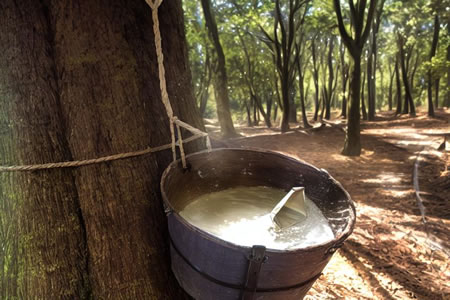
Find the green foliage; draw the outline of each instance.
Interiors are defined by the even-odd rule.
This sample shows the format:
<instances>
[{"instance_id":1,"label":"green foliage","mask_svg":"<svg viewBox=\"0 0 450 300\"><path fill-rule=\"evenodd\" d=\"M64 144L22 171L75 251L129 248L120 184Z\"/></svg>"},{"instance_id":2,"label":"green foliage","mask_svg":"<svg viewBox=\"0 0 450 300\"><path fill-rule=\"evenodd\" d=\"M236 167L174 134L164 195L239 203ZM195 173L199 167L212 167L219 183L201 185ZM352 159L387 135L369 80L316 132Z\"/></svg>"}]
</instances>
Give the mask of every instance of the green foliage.
<instances>
[{"instance_id":1,"label":"green foliage","mask_svg":"<svg viewBox=\"0 0 450 300\"><path fill-rule=\"evenodd\" d=\"M412 82L414 100L420 104L426 103L426 78L429 69L434 79L440 79L441 104L448 89L447 80L450 63L447 59L447 51L450 41L449 34L450 0L386 0L378 35L377 90L377 107L382 108L387 105L390 79L398 52L398 35L404 36L406 42L405 46L410 56L409 73L411 77L417 59L417 65ZM263 30L273 37L274 27L275 2L270 0L213 0L220 37L225 54L227 66L231 109L236 120L244 121L247 117L246 107L251 104L248 80L252 80L256 91L262 98L265 109L267 99L277 103L277 87L279 83L275 75L277 68L273 58L273 51L265 44ZM313 0L309 4L302 31L297 33L296 40L301 43L303 51L300 59L305 67L304 82L305 89L309 87L306 102L307 110L314 110L314 89L311 50L312 41L315 41L319 66L319 86L326 85L329 74L326 61L328 43L330 38L339 36L332 0ZM208 72L214 72L215 64L215 54L209 42L199 1L184 0L186 34L189 46L189 55L193 84L197 98L207 83ZM342 79L342 68L339 53L340 40L338 37L333 52L334 71L338 66L337 80L333 105L338 109L343 95ZM440 15L441 25L439 41L436 56L429 62L429 55L433 32L433 18L436 13ZM208 103L206 107L205 117L211 118L215 116L214 92L210 85ZM347 1L341 1L342 10L348 32L352 32L349 19L349 9ZM281 10L287 11L288 0L281 0ZM299 93L296 87L295 101L299 101ZM348 53L346 53L345 64L349 64ZM208 60L211 68L204 67ZM244 44L248 52L248 59L244 50Z\"/></svg>"}]
</instances>

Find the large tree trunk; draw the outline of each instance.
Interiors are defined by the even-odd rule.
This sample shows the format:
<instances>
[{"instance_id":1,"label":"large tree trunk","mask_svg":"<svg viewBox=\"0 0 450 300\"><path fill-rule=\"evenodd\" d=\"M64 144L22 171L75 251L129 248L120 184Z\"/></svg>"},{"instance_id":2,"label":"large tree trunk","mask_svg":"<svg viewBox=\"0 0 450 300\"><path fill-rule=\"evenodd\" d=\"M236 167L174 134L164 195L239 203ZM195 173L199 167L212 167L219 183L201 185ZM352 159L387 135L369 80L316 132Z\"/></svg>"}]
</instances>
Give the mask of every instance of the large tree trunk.
<instances>
[{"instance_id":1,"label":"large tree trunk","mask_svg":"<svg viewBox=\"0 0 450 300\"><path fill-rule=\"evenodd\" d=\"M83 0L75 4L63 1L51 2L46 6L37 1L7 2L0 11L0 29L2 75L0 92L2 101L0 118L2 127L0 160L2 164L27 164L93 158L170 143L168 119L161 101L150 10L144 1L118 1L113 6L94 1ZM9 270L1 279L0 294L2 298L41 299L101 299L105 298L130 299L180 299L187 298L170 272L166 223L159 195L159 177L171 158L170 150L150 155L81 167L75 169L47 170L28 173L1 174L0 229L7 253L2 253L1 268ZM176 115L196 127L203 128L195 103L191 86L180 1L164 1L159 12L169 95Z\"/></svg>"},{"instance_id":2,"label":"large tree trunk","mask_svg":"<svg viewBox=\"0 0 450 300\"><path fill-rule=\"evenodd\" d=\"M204 12L205 21L208 28L210 38L216 51L217 57L217 69L214 76L215 97L216 99L217 113L222 135L227 138L236 136L236 134L233 123L230 110L228 88L228 82L225 61L225 56L221 45L214 15L212 11L210 0L201 0L202 7Z\"/></svg>"},{"instance_id":3,"label":"large tree trunk","mask_svg":"<svg viewBox=\"0 0 450 300\"><path fill-rule=\"evenodd\" d=\"M1 271L0 286L0 299L38 299L89 298L91 293L88 277L88 258L85 225L81 212L74 171L64 169L19 173L0 173L0 267ZM22 1L20 6L16 1L2 1L0 15L0 164L7 165L36 164L57 161L71 160L72 156L68 145L64 120L61 110L58 76L54 61L53 30L45 7L39 1Z\"/></svg>"}]
</instances>

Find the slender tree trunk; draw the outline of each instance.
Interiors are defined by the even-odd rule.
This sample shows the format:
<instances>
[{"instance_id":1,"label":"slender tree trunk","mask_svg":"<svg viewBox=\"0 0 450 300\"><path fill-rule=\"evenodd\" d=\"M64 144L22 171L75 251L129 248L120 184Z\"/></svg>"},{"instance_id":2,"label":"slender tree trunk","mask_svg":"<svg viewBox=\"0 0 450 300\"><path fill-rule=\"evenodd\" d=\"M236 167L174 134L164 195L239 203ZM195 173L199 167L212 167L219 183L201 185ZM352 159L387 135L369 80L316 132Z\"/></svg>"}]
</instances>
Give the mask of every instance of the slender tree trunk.
<instances>
[{"instance_id":1,"label":"slender tree trunk","mask_svg":"<svg viewBox=\"0 0 450 300\"><path fill-rule=\"evenodd\" d=\"M270 113L268 116L266 113L262 105L261 100L258 96L252 93L251 92L251 96L254 100L254 102L256 106L259 110L259 111L263 116L265 123L268 128L271 128Z\"/></svg>"},{"instance_id":2,"label":"slender tree trunk","mask_svg":"<svg viewBox=\"0 0 450 300\"><path fill-rule=\"evenodd\" d=\"M315 90L314 105L315 103L314 114L314 118L313 116L314 121L317 121L318 117L319 109L319 90L320 92L319 85L319 72L317 64L317 50L315 44L315 40L313 39L312 41L311 48L313 63L313 78Z\"/></svg>"},{"instance_id":3,"label":"slender tree trunk","mask_svg":"<svg viewBox=\"0 0 450 300\"><path fill-rule=\"evenodd\" d=\"M363 120L368 120L368 114L366 109L365 100L365 83L366 73L364 72L362 72L362 76L361 93L361 111L362 109Z\"/></svg>"},{"instance_id":4,"label":"slender tree trunk","mask_svg":"<svg viewBox=\"0 0 450 300\"><path fill-rule=\"evenodd\" d=\"M388 99L388 105L389 111L392 111L393 107L393 85L395 74L395 72L390 70L392 70L391 66L390 68L389 81Z\"/></svg>"},{"instance_id":5,"label":"slender tree trunk","mask_svg":"<svg viewBox=\"0 0 450 300\"><path fill-rule=\"evenodd\" d=\"M377 66L380 76L379 88L376 87L376 81L375 84L374 88L375 94L375 99L376 109L380 110L381 112L383 102L384 102L385 91L383 83L384 83L384 73L382 69L382 65L377 63L377 55L375 55L375 58L374 58L376 66ZM377 96L376 90L377 92L377 88L380 92Z\"/></svg>"},{"instance_id":6,"label":"slender tree trunk","mask_svg":"<svg viewBox=\"0 0 450 300\"><path fill-rule=\"evenodd\" d=\"M233 137L237 135L233 124L230 110L228 88L228 82L225 61L225 56L221 45L214 15L212 11L210 0L201 0L203 10L206 24L208 28L210 38L214 46L217 56L217 68L216 73L214 76L215 94L218 118L221 129L221 132L224 137Z\"/></svg>"},{"instance_id":7,"label":"slender tree trunk","mask_svg":"<svg viewBox=\"0 0 450 300\"><path fill-rule=\"evenodd\" d=\"M398 115L402 113L402 90L401 83L399 66L399 62L398 55L397 55L395 63L395 69L396 89L396 100L397 104L396 109L396 115Z\"/></svg>"},{"instance_id":8,"label":"slender tree trunk","mask_svg":"<svg viewBox=\"0 0 450 300\"><path fill-rule=\"evenodd\" d=\"M321 103L322 107L320 115L320 119L323 120L324 118L327 103L326 96L327 98L327 93L326 88L323 84L322 88L321 101Z\"/></svg>"},{"instance_id":9,"label":"slender tree trunk","mask_svg":"<svg viewBox=\"0 0 450 300\"><path fill-rule=\"evenodd\" d=\"M200 114L203 118L204 117L206 110L207 103L209 96L209 90L211 82L212 75L211 68L211 64L208 51L206 49L205 59L205 63L203 74L200 85L199 92L196 96L197 100L199 103L199 108Z\"/></svg>"},{"instance_id":10,"label":"slender tree trunk","mask_svg":"<svg viewBox=\"0 0 450 300\"><path fill-rule=\"evenodd\" d=\"M440 78L439 78L437 79L436 79L434 83L435 83L435 98L436 108L440 107L439 106L439 92L440 88L439 90L440 84Z\"/></svg>"},{"instance_id":11,"label":"slender tree trunk","mask_svg":"<svg viewBox=\"0 0 450 300\"><path fill-rule=\"evenodd\" d=\"M301 69L299 64L298 70L299 72L299 83L300 101L302 113L302 117L303 127L306 128L310 128L311 126L308 121L306 112L305 101L305 96L304 81L304 77Z\"/></svg>"},{"instance_id":12,"label":"slender tree trunk","mask_svg":"<svg viewBox=\"0 0 450 300\"><path fill-rule=\"evenodd\" d=\"M331 117L331 104L333 92L334 71L333 68L333 55L332 57L334 46L334 38L331 38L329 44L329 49L328 53L327 62L329 72L328 77L328 91L325 96L326 96L325 101L326 99L326 108L325 119L329 120Z\"/></svg>"},{"instance_id":13,"label":"slender tree trunk","mask_svg":"<svg viewBox=\"0 0 450 300\"><path fill-rule=\"evenodd\" d=\"M433 58L436 54L437 45L438 45L440 26L438 13L435 14L434 23L434 31L432 43L430 51L430 62L431 64ZM433 79L431 67L430 66L430 70L428 70L428 75L427 73L428 79L428 116L433 117L435 116L434 111L432 97L432 93ZM435 84L437 81L436 88L436 108L438 108L438 95L439 81L435 79Z\"/></svg>"},{"instance_id":14,"label":"slender tree trunk","mask_svg":"<svg viewBox=\"0 0 450 300\"><path fill-rule=\"evenodd\" d=\"M200 95L200 106L199 108L200 114L203 118L204 116L206 111L207 101L209 97L209 88L205 88Z\"/></svg>"},{"instance_id":15,"label":"slender tree trunk","mask_svg":"<svg viewBox=\"0 0 450 300\"><path fill-rule=\"evenodd\" d=\"M369 50L367 64L367 78L368 100L368 114L363 118L373 122L375 118L375 102L374 77L375 69L374 64L373 41L372 41ZM364 104L364 94L362 91L362 104ZM365 85L364 82L364 76L363 78L362 89L364 90ZM372 34L372 38L373 40L373 32ZM364 114L364 108L363 110L363 116Z\"/></svg>"},{"instance_id":16,"label":"slender tree trunk","mask_svg":"<svg viewBox=\"0 0 450 300\"><path fill-rule=\"evenodd\" d=\"M450 44L447 46L446 61L447 59L447 90L444 106L449 107L450 107L450 88L449 89L448 87L450 87ZM450 24L447 24L447 33L450 37Z\"/></svg>"},{"instance_id":17,"label":"slender tree trunk","mask_svg":"<svg viewBox=\"0 0 450 300\"><path fill-rule=\"evenodd\" d=\"M252 97L251 96L252 102L251 100L253 112L253 120L254 120L253 124L254 126L258 126L259 124L259 122L257 114L258 109L257 108L257 104L255 103L255 99Z\"/></svg>"},{"instance_id":18,"label":"slender tree trunk","mask_svg":"<svg viewBox=\"0 0 450 300\"><path fill-rule=\"evenodd\" d=\"M282 113L281 130L283 132L285 132L289 130L289 120L290 114L289 116L290 106L290 94L289 85L288 80L289 82L288 74L287 70L282 73L286 73L285 75L281 76L281 85L282 97L283 109Z\"/></svg>"},{"instance_id":19,"label":"slender tree trunk","mask_svg":"<svg viewBox=\"0 0 450 300\"><path fill-rule=\"evenodd\" d=\"M249 106L248 102L246 102L246 106L245 104L247 115L247 125L248 127L252 127L253 125L251 118L250 104Z\"/></svg>"},{"instance_id":20,"label":"slender tree trunk","mask_svg":"<svg viewBox=\"0 0 450 300\"><path fill-rule=\"evenodd\" d=\"M294 86L292 84L291 87L289 95L289 108L290 106L289 115L289 122L296 123L297 123L297 109L295 101L296 91Z\"/></svg>"},{"instance_id":21,"label":"slender tree trunk","mask_svg":"<svg viewBox=\"0 0 450 300\"><path fill-rule=\"evenodd\" d=\"M404 114L407 114L409 112L411 116L416 116L414 103L412 98L410 82L408 78L406 63L405 64L406 57L404 48L404 44L405 42L403 37L399 35L399 40L400 60L400 64L403 82L405 90L405 105L403 111Z\"/></svg>"},{"instance_id":22,"label":"slender tree trunk","mask_svg":"<svg viewBox=\"0 0 450 300\"><path fill-rule=\"evenodd\" d=\"M269 119L269 123L270 121L271 116L273 101L272 95L271 93L268 97L267 95L266 106L266 115L267 115ZM271 127L270 125L269 127Z\"/></svg>"},{"instance_id":23,"label":"slender tree trunk","mask_svg":"<svg viewBox=\"0 0 450 300\"><path fill-rule=\"evenodd\" d=\"M30 164L93 158L157 146L170 142L169 122L160 99L158 74L150 10L144 1L125 1L109 6L96 0L82 0L74 4L56 0L48 6L38 1L3 1L0 13L0 64L2 72L0 79L0 124L5 124L0 135L1 164ZM4 233L1 242L7 253L0 268L8 270L1 279L0 299L188 299L170 271L166 221L159 194L160 175L171 160L170 150L149 155L70 169L55 169L32 172L0 174L0 232ZM193 94L187 58L181 1L164 1L159 11L167 80L174 112L181 119L203 130Z\"/></svg>"},{"instance_id":24,"label":"slender tree trunk","mask_svg":"<svg viewBox=\"0 0 450 300\"><path fill-rule=\"evenodd\" d=\"M275 103L274 108L273 119L275 123L277 119L278 109L278 105L279 104Z\"/></svg>"}]
</instances>

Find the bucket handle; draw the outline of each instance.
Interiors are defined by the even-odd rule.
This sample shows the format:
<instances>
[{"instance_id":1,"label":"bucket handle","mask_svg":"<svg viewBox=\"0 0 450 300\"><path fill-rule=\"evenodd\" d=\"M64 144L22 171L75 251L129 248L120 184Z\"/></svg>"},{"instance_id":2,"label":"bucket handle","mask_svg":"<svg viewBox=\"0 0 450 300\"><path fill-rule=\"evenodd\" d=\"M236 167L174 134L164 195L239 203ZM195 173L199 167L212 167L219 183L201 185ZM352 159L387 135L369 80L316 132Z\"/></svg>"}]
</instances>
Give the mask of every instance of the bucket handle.
<instances>
[{"instance_id":1,"label":"bucket handle","mask_svg":"<svg viewBox=\"0 0 450 300\"><path fill-rule=\"evenodd\" d=\"M246 279L241 299L244 300L253 300L255 295L258 283L259 276L262 264L266 262L268 258L265 254L266 250L266 247L261 245L255 245L252 247L252 251L248 258L249 261Z\"/></svg>"}]
</instances>

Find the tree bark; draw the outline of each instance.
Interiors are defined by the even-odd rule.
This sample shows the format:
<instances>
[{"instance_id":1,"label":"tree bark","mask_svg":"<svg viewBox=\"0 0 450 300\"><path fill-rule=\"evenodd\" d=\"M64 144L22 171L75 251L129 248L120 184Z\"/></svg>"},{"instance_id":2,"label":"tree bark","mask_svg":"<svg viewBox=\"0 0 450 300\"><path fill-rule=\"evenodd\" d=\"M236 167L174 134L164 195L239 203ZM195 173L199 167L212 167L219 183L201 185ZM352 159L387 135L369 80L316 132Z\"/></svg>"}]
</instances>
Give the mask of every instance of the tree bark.
<instances>
[{"instance_id":1,"label":"tree bark","mask_svg":"<svg viewBox=\"0 0 450 300\"><path fill-rule=\"evenodd\" d=\"M160 96L158 74L150 10L144 1L120 1L108 6L96 1L83 0L75 4L62 1L6 3L7 9L0 10L0 22L5 21L0 32L3 62L1 79L7 105L2 105L1 117L7 134L1 135L2 164L23 164L85 159L154 147L170 142L169 124ZM10 255L7 259L9 276L2 278L0 292L8 298L39 299L101 299L105 298L130 299L186 299L186 295L180 288L170 270L166 222L159 194L160 175L171 159L170 150L149 155L70 169L54 169L28 173L1 174L1 232L7 232ZM164 1L159 13L169 95L175 114L184 121L203 130L190 82L181 1Z\"/></svg>"},{"instance_id":2,"label":"tree bark","mask_svg":"<svg viewBox=\"0 0 450 300\"><path fill-rule=\"evenodd\" d=\"M365 103L365 83L366 73L364 72L362 72L362 76L361 93L361 108L363 119L364 120L368 120L368 115Z\"/></svg>"},{"instance_id":3,"label":"tree bark","mask_svg":"<svg viewBox=\"0 0 450 300\"><path fill-rule=\"evenodd\" d=\"M329 49L328 53L327 62L329 72L328 77L328 86L325 101L326 99L326 106L325 119L329 120L331 117L331 104L333 92L334 71L333 68L333 55L334 43L334 39L332 36L329 43Z\"/></svg>"},{"instance_id":4,"label":"tree bark","mask_svg":"<svg viewBox=\"0 0 450 300\"><path fill-rule=\"evenodd\" d=\"M342 70L342 89L343 93L342 100L341 117L345 119L346 119L347 115L347 99L346 95L347 89L347 83L349 76L349 67L347 63L345 61L345 48L342 42L341 41L340 52L340 58Z\"/></svg>"},{"instance_id":5,"label":"tree bark","mask_svg":"<svg viewBox=\"0 0 450 300\"><path fill-rule=\"evenodd\" d=\"M0 281L0 299L60 299L65 298L84 299L91 297L91 289L88 277L88 259L85 222L80 210L80 203L74 173L66 168L32 172L0 173L0 267L2 271ZM72 160L72 155L67 141L64 119L61 110L58 75L54 59L54 32L50 23L47 8L38 1L24 1L18 2L5 0L0 4L0 69L0 165L37 164L56 161Z\"/></svg>"},{"instance_id":6,"label":"tree bark","mask_svg":"<svg viewBox=\"0 0 450 300\"><path fill-rule=\"evenodd\" d=\"M403 83L405 90L405 103L403 111L404 115L408 113L412 116L416 116L414 103L412 98L410 82L408 78L406 63L406 58L404 46L405 46L405 42L404 37L402 37L399 33L398 37L400 56L400 65L403 82Z\"/></svg>"},{"instance_id":7,"label":"tree bark","mask_svg":"<svg viewBox=\"0 0 450 300\"><path fill-rule=\"evenodd\" d=\"M432 44L431 46L429 59L431 64L433 58L436 54L437 47L438 43L440 27L439 18L438 14L436 12L434 20L434 30ZM428 79L428 84L427 88L428 94L428 116L433 117L435 116L434 111L432 95L433 93L432 89L433 83L433 78L432 74L431 65L427 75ZM438 91L439 83L435 86L437 87L436 92L436 108L438 108ZM438 83L440 82L436 80Z\"/></svg>"},{"instance_id":8,"label":"tree bark","mask_svg":"<svg viewBox=\"0 0 450 300\"><path fill-rule=\"evenodd\" d=\"M304 78L304 73L301 67L300 58L297 62L297 67L299 75L299 85L300 101L302 113L302 117L303 127L305 128L309 128L313 127L309 124L307 117L305 103L305 97Z\"/></svg>"},{"instance_id":9,"label":"tree bark","mask_svg":"<svg viewBox=\"0 0 450 300\"><path fill-rule=\"evenodd\" d=\"M347 135L345 140L343 154L351 156L356 156L360 155L361 148L360 133L360 101L361 77L361 69L360 60L354 60L353 68L351 73L350 84L350 98L353 100L349 102L348 117Z\"/></svg>"},{"instance_id":10,"label":"tree bark","mask_svg":"<svg viewBox=\"0 0 450 300\"><path fill-rule=\"evenodd\" d=\"M222 135L227 138L237 136L233 123L230 110L228 88L228 82L225 61L225 56L221 45L214 15L212 11L210 0L201 0L206 25L208 29L210 38L214 46L217 56L217 69L214 78L215 94L217 110L217 114L221 130Z\"/></svg>"},{"instance_id":11,"label":"tree bark","mask_svg":"<svg viewBox=\"0 0 450 300\"><path fill-rule=\"evenodd\" d=\"M289 100L289 122L293 123L297 123L297 106L295 101L296 93L295 87L292 85L290 85Z\"/></svg>"},{"instance_id":12,"label":"tree bark","mask_svg":"<svg viewBox=\"0 0 450 300\"><path fill-rule=\"evenodd\" d=\"M449 87L450 85L450 43L447 47L446 59L447 63L447 87ZM447 88L447 91L444 106L449 107L450 107L450 88ZM447 34L450 35L450 25L448 21L447 28Z\"/></svg>"},{"instance_id":13,"label":"tree bark","mask_svg":"<svg viewBox=\"0 0 450 300\"><path fill-rule=\"evenodd\" d=\"M388 107L389 111L392 111L393 107L393 86L395 74L395 70L392 68L391 63L390 61L389 64L389 79L388 98Z\"/></svg>"},{"instance_id":14,"label":"tree bark","mask_svg":"<svg viewBox=\"0 0 450 300\"><path fill-rule=\"evenodd\" d=\"M317 64L317 50L315 44L315 39L313 39L311 44L311 48L313 63L313 78L315 90L314 102L315 106L314 111L314 118L313 116L314 121L317 121L318 117L319 109L319 90L320 92L319 85L319 70Z\"/></svg>"},{"instance_id":15,"label":"tree bark","mask_svg":"<svg viewBox=\"0 0 450 300\"><path fill-rule=\"evenodd\" d=\"M366 1L358 2L358 8L355 7L353 0L348 1L352 16L351 20L354 31L354 37L348 33L344 23L339 0L333 1L338 23L338 27L343 43L349 51L353 61L353 68L351 74L350 88L351 96L350 98L346 138L342 154L349 156L359 156L361 151L360 132L360 99L361 77L361 56L364 45L368 38L373 17L377 1L375 0L370 1L368 12L366 17L365 12Z\"/></svg>"},{"instance_id":16,"label":"tree bark","mask_svg":"<svg viewBox=\"0 0 450 300\"><path fill-rule=\"evenodd\" d=\"M377 36L381 22L381 18L384 6L385 0L381 0L379 7L376 8L375 12L375 16L373 21L371 34L369 39L370 43L369 50L369 56L367 68L368 97L368 121L375 121L376 104L376 97L377 99L376 90L376 80L377 58Z\"/></svg>"},{"instance_id":17,"label":"tree bark","mask_svg":"<svg viewBox=\"0 0 450 300\"><path fill-rule=\"evenodd\" d=\"M396 88L396 99L397 103L396 110L396 115L398 115L402 113L402 91L399 66L399 53L396 58L395 64L395 68Z\"/></svg>"}]
</instances>

